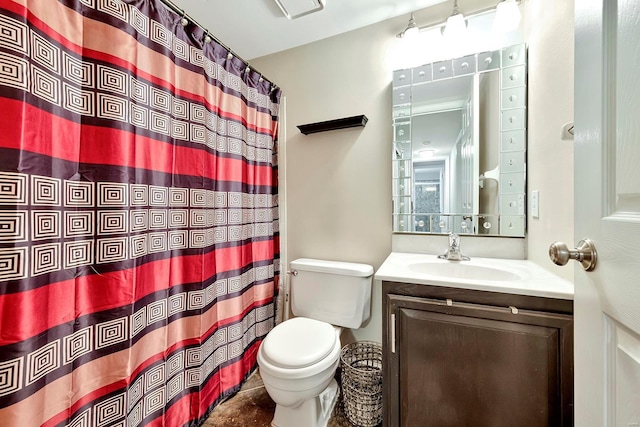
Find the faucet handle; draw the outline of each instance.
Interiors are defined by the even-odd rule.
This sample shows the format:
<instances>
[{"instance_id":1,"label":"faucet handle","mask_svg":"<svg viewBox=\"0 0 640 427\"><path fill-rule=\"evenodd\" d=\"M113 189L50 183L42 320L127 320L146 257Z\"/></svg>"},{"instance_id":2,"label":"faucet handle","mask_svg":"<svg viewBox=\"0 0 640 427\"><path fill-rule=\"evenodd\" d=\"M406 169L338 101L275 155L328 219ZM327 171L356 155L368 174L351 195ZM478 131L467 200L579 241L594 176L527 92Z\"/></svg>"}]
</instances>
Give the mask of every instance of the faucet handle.
<instances>
[{"instance_id":1,"label":"faucet handle","mask_svg":"<svg viewBox=\"0 0 640 427\"><path fill-rule=\"evenodd\" d=\"M453 232L449 234L449 246L447 250L444 254L438 256L439 259L445 259L451 261L460 261L469 260L470 258L461 254L460 247L460 236Z\"/></svg>"}]
</instances>

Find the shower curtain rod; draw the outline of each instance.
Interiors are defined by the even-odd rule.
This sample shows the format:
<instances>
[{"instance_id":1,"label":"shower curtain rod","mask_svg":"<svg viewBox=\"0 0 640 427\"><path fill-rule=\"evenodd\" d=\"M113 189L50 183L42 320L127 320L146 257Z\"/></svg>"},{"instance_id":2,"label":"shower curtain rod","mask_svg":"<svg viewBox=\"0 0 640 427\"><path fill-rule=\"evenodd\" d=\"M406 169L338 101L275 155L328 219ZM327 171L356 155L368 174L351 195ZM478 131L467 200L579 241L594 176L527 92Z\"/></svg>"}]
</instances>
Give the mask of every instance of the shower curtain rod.
<instances>
[{"instance_id":1,"label":"shower curtain rod","mask_svg":"<svg viewBox=\"0 0 640 427\"><path fill-rule=\"evenodd\" d=\"M205 35L208 35L211 39L215 41L223 47L228 50L229 53L246 64L247 68L252 68L249 62L238 55L228 46L221 41L216 37L207 29L199 23L182 9L177 5L170 0L159 0L164 4L176 13L193 24L205 31ZM266 77L261 73L258 70L254 69L260 75L262 79L267 81L271 83L272 87L271 91L275 90L279 87L274 82Z\"/></svg>"}]
</instances>

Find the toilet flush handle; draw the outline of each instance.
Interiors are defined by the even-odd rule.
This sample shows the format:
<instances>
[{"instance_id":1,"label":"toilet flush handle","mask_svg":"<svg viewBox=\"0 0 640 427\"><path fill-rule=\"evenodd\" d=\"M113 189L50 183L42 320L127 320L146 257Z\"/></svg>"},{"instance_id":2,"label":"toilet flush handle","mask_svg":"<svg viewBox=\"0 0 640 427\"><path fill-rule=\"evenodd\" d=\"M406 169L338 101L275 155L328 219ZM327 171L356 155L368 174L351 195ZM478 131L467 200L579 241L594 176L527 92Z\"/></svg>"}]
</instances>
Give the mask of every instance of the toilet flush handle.
<instances>
[{"instance_id":1,"label":"toilet flush handle","mask_svg":"<svg viewBox=\"0 0 640 427\"><path fill-rule=\"evenodd\" d=\"M286 274L289 274L295 277L298 275L298 271L296 270L291 270L286 272L288 273Z\"/></svg>"}]
</instances>

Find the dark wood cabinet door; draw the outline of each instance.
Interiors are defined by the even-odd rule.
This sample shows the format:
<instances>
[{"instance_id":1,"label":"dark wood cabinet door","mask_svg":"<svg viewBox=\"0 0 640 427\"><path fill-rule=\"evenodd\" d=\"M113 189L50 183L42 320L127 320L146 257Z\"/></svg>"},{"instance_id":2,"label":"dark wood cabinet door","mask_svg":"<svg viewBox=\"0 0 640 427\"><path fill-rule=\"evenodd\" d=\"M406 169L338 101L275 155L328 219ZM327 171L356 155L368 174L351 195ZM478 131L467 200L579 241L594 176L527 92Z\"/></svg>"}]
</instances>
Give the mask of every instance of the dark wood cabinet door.
<instances>
[{"instance_id":1,"label":"dark wood cabinet door","mask_svg":"<svg viewBox=\"0 0 640 427\"><path fill-rule=\"evenodd\" d=\"M388 426L484 427L519 426L572 426L572 316L568 315L524 310L512 310L507 307L496 307L477 304L457 303L398 295L387 294L387 311L396 327L388 336L389 343L386 362L390 364L387 370L386 387L390 401L386 406Z\"/></svg>"}]
</instances>

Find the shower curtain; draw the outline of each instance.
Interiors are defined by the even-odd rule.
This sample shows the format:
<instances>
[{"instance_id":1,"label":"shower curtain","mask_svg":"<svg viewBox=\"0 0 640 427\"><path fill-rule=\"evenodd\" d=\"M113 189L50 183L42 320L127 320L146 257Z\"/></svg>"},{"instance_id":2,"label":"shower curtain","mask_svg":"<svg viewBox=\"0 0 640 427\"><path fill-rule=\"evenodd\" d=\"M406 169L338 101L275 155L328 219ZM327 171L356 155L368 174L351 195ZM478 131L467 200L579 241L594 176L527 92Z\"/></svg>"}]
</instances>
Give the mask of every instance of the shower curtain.
<instances>
[{"instance_id":1,"label":"shower curtain","mask_svg":"<svg viewBox=\"0 0 640 427\"><path fill-rule=\"evenodd\" d=\"M274 323L274 303L279 283L279 255L276 141L280 91L193 24L187 23L157 0L0 0L0 425L9 427L52 426L199 426L214 406L235 392L256 365L257 347Z\"/></svg>"}]
</instances>

